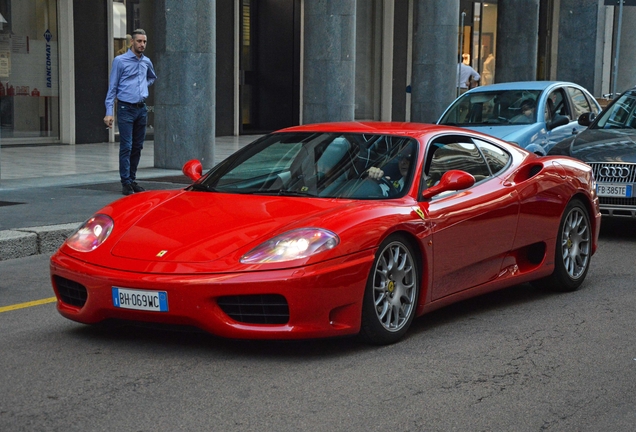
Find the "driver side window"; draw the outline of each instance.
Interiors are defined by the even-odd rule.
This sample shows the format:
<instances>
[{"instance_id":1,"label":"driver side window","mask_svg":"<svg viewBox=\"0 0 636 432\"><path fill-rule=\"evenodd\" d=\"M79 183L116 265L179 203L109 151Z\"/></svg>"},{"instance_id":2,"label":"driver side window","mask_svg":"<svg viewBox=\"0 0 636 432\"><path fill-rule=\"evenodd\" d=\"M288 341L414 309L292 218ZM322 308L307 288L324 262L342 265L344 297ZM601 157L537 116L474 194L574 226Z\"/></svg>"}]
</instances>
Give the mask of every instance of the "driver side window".
<instances>
[{"instance_id":1,"label":"driver side window","mask_svg":"<svg viewBox=\"0 0 636 432\"><path fill-rule=\"evenodd\" d=\"M550 94L549 100L552 100L553 112L551 118L554 119L554 114L562 115L572 119L569 108L564 97L562 90L556 90Z\"/></svg>"}]
</instances>

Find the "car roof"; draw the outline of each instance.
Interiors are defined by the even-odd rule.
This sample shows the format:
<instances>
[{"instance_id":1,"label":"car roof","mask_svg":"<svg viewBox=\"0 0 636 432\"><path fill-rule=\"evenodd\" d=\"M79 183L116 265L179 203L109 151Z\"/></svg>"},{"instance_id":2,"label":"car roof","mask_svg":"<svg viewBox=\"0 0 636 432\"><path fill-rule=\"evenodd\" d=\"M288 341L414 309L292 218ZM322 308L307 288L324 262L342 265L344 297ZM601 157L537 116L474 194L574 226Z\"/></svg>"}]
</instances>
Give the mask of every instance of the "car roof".
<instances>
[{"instance_id":1,"label":"car roof","mask_svg":"<svg viewBox=\"0 0 636 432\"><path fill-rule=\"evenodd\" d=\"M477 87L471 90L470 93L475 93L485 91L517 90L544 90L547 88L558 85L563 86L561 85L574 86L579 88L583 88L579 85L571 82L563 81L520 81L516 82L512 82L500 83Z\"/></svg>"},{"instance_id":2,"label":"car roof","mask_svg":"<svg viewBox=\"0 0 636 432\"><path fill-rule=\"evenodd\" d=\"M275 132L336 132L386 134L419 137L431 133L448 132L452 129L447 126L433 124L409 122L390 122L368 121L354 122L334 122L310 124L290 127ZM457 129L458 133L465 134L465 130Z\"/></svg>"}]
</instances>

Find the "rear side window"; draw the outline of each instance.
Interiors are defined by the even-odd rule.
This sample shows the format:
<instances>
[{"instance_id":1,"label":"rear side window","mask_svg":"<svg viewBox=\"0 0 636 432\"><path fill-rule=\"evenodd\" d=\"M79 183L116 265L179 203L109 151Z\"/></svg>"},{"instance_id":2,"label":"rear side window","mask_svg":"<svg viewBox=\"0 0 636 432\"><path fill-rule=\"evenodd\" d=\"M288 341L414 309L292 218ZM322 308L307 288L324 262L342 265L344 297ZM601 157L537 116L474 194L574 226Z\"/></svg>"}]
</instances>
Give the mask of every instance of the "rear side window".
<instances>
[{"instance_id":1,"label":"rear side window","mask_svg":"<svg viewBox=\"0 0 636 432\"><path fill-rule=\"evenodd\" d=\"M486 160L492 174L492 175L496 175L507 167L510 162L511 157L508 153L499 147L481 140L474 139Z\"/></svg>"},{"instance_id":2,"label":"rear side window","mask_svg":"<svg viewBox=\"0 0 636 432\"><path fill-rule=\"evenodd\" d=\"M453 170L460 170L465 171L473 175L478 182L490 176L488 165L475 144L471 142L451 142L449 143L437 142L430 145L428 167L426 174L428 187L437 184L446 171Z\"/></svg>"}]
</instances>

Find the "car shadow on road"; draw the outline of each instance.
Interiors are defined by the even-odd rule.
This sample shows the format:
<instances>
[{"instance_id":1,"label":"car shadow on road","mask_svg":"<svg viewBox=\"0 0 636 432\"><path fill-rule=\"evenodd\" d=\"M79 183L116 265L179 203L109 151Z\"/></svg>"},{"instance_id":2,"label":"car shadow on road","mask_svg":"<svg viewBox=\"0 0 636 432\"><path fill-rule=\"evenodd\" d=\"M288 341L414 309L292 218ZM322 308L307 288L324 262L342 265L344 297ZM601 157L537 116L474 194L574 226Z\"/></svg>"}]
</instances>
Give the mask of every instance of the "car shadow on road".
<instances>
[{"instance_id":1,"label":"car shadow on road","mask_svg":"<svg viewBox=\"0 0 636 432\"><path fill-rule=\"evenodd\" d=\"M142 325L136 324L123 324L90 326L82 325L75 328L69 332L69 337L76 338L81 341L104 343L123 351L149 351L149 355L160 347L167 350L174 349L184 352L190 352L195 353L204 351L214 355L234 355L264 358L289 358L297 360L308 360L314 358L338 357L344 354L376 349L377 348L366 344L354 336L318 339L298 340L246 340L221 338L194 328L189 327Z\"/></svg>"},{"instance_id":2,"label":"car shadow on road","mask_svg":"<svg viewBox=\"0 0 636 432\"><path fill-rule=\"evenodd\" d=\"M126 352L137 351L147 352L149 356L158 349L176 349L182 352L200 353L202 351L215 356L220 355L282 359L291 359L297 361L305 361L373 352L388 348L367 344L354 336L334 338L301 340L241 340L221 338L193 328L183 327L130 324L117 324L104 326L77 326L68 335L79 340L103 343ZM557 294L536 288L528 284L522 284L450 305L415 319L405 338L401 343L405 343L408 339L461 320L468 320L501 309L512 309L516 306L535 301Z\"/></svg>"},{"instance_id":3,"label":"car shadow on road","mask_svg":"<svg viewBox=\"0 0 636 432\"><path fill-rule=\"evenodd\" d=\"M552 292L546 289L537 288L530 284L520 284L465 300L449 305L424 315L416 319L410 331L414 335L431 331L437 328L464 320L472 320L484 314L491 314L499 310L513 310L518 306L520 306L561 294Z\"/></svg>"},{"instance_id":4,"label":"car shadow on road","mask_svg":"<svg viewBox=\"0 0 636 432\"><path fill-rule=\"evenodd\" d=\"M600 240L607 239L613 239L636 240L636 219L632 218L606 218L604 217L601 222Z\"/></svg>"}]
</instances>

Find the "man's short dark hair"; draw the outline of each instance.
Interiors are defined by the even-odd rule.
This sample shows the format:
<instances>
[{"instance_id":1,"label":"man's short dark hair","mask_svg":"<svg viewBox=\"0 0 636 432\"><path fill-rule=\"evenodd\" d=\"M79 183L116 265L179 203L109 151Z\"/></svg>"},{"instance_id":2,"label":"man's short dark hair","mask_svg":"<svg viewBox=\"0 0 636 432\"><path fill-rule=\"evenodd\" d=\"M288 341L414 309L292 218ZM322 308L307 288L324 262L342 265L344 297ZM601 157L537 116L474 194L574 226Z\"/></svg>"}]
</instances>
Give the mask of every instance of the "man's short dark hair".
<instances>
[{"instance_id":1,"label":"man's short dark hair","mask_svg":"<svg viewBox=\"0 0 636 432\"><path fill-rule=\"evenodd\" d=\"M135 34L136 35L146 35L146 34L145 30L141 29L135 29L131 34L134 39Z\"/></svg>"},{"instance_id":2,"label":"man's short dark hair","mask_svg":"<svg viewBox=\"0 0 636 432\"><path fill-rule=\"evenodd\" d=\"M529 98L522 101L521 106L522 110L525 107L531 108L535 108L535 100Z\"/></svg>"}]
</instances>

